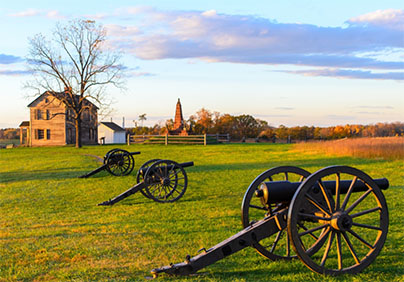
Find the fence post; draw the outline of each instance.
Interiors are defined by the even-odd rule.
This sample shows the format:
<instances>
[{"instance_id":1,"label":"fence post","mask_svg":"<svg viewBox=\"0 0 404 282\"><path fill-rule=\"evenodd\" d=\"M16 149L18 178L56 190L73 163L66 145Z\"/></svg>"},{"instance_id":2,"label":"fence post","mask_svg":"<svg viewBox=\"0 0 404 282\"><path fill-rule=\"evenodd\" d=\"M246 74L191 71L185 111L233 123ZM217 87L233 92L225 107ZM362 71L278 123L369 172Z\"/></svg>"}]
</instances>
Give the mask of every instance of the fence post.
<instances>
[{"instance_id":1,"label":"fence post","mask_svg":"<svg viewBox=\"0 0 404 282\"><path fill-rule=\"evenodd\" d=\"M165 137L165 144L167 147L168 143L168 134L166 134Z\"/></svg>"},{"instance_id":2,"label":"fence post","mask_svg":"<svg viewBox=\"0 0 404 282\"><path fill-rule=\"evenodd\" d=\"M208 145L207 144L207 134L204 134L204 146Z\"/></svg>"},{"instance_id":3,"label":"fence post","mask_svg":"<svg viewBox=\"0 0 404 282\"><path fill-rule=\"evenodd\" d=\"M130 134L128 134L127 137L127 144L129 147L130 143Z\"/></svg>"},{"instance_id":4,"label":"fence post","mask_svg":"<svg viewBox=\"0 0 404 282\"><path fill-rule=\"evenodd\" d=\"M231 134L227 133L227 142L230 143L230 135Z\"/></svg>"}]
</instances>

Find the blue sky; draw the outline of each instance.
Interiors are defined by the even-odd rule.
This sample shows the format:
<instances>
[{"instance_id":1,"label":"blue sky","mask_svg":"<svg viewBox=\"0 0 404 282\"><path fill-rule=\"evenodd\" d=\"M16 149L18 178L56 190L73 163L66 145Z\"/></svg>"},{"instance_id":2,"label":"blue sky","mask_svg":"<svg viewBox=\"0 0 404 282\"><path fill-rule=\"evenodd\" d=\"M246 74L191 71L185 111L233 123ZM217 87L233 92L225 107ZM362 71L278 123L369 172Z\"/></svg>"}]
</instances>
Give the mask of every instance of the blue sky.
<instances>
[{"instance_id":1,"label":"blue sky","mask_svg":"<svg viewBox=\"0 0 404 282\"><path fill-rule=\"evenodd\" d=\"M92 19L104 25L108 32L109 47L123 52L122 63L128 68L126 92L110 88L109 93L115 99L113 115L105 118L120 123L125 116L127 126L131 126L140 114L146 113L148 126L173 117L177 99L181 98L185 118L203 107L220 113L249 114L268 121L270 125L304 125L327 126L331 125L404 121L404 5L402 1L175 1L40 1L4 1L0 7L0 99L0 128L18 126L20 122L29 118L27 92L22 86L31 77L26 71L25 58L28 52L28 38L40 32L49 37L57 22L65 23L76 18Z\"/></svg>"}]
</instances>

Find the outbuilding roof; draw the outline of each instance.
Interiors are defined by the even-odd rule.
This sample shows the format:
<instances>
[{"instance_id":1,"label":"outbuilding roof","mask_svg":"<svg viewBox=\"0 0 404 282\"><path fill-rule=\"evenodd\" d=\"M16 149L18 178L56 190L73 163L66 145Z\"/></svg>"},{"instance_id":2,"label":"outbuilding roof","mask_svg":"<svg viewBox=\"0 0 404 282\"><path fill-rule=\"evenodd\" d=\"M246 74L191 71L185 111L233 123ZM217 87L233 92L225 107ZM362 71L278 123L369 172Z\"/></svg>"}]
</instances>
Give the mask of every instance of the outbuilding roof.
<instances>
[{"instance_id":1,"label":"outbuilding roof","mask_svg":"<svg viewBox=\"0 0 404 282\"><path fill-rule=\"evenodd\" d=\"M125 131L125 129L124 129L115 123L113 122L100 122L100 124L102 124L107 127L114 131Z\"/></svg>"},{"instance_id":2,"label":"outbuilding roof","mask_svg":"<svg viewBox=\"0 0 404 282\"><path fill-rule=\"evenodd\" d=\"M25 121L21 122L22 123L18 126L21 127L27 127L31 124L30 123L29 121Z\"/></svg>"}]
</instances>

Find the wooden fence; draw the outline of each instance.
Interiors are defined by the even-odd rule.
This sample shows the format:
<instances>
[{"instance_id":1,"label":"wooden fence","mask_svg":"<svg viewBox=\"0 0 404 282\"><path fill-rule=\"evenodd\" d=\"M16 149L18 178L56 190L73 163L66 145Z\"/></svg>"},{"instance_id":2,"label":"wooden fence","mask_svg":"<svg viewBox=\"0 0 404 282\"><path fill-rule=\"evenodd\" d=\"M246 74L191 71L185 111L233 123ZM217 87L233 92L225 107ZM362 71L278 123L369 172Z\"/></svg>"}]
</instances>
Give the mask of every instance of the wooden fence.
<instances>
[{"instance_id":1,"label":"wooden fence","mask_svg":"<svg viewBox=\"0 0 404 282\"><path fill-rule=\"evenodd\" d=\"M165 135L127 135L127 145L134 144L166 144L164 145L173 144L196 144L205 145L211 144L226 143L230 142L230 138L229 134L206 134L202 135L191 135L187 136Z\"/></svg>"}]
</instances>

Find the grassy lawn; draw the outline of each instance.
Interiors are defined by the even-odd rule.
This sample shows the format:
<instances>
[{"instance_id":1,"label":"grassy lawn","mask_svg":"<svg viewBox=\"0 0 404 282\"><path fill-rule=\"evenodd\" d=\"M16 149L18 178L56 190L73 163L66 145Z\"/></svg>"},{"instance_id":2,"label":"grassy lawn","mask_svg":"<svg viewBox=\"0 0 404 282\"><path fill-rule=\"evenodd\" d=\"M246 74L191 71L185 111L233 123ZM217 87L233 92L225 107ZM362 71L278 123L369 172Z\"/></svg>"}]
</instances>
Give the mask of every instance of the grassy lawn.
<instances>
[{"instance_id":1,"label":"grassy lawn","mask_svg":"<svg viewBox=\"0 0 404 282\"><path fill-rule=\"evenodd\" d=\"M48 148L20 148L0 150L0 281L58 281L63 280L90 281L143 281L152 268L183 261L187 254L195 255L198 249L212 246L241 230L240 206L245 190L254 178L268 168L283 165L295 165L312 172L329 165L349 165L359 168L374 178L387 177L390 182L390 188L384 192L389 207L390 221L389 232L385 246L375 262L362 273L354 276L326 277L313 273L298 260L290 262L273 262L260 256L254 249L248 248L202 270L202 274L189 277L170 277L162 274L156 281L404 281L404 192L404 160L381 160L321 155L310 150L298 151L292 145L268 144L231 144L206 146L184 146L136 145L118 147L131 151L142 151L141 155L135 156L137 169L145 161L153 158L170 159L180 162L195 161L195 167L186 168L189 182L188 188L183 198L173 204L162 204L149 200L138 193L111 207L102 207L95 205L124 191L136 182L135 172L126 177L115 177L103 172L87 179L80 179L76 177L99 166L94 156L102 156L115 146L91 146L78 149L70 147Z\"/></svg>"}]
</instances>

